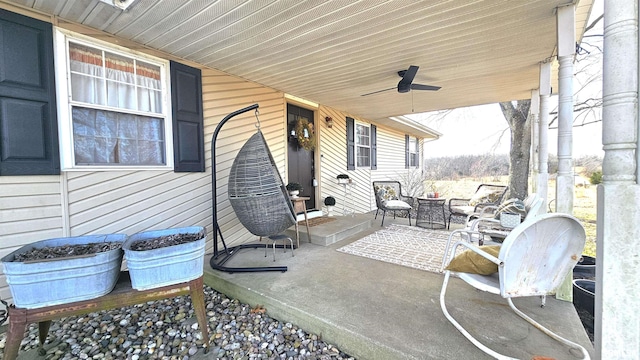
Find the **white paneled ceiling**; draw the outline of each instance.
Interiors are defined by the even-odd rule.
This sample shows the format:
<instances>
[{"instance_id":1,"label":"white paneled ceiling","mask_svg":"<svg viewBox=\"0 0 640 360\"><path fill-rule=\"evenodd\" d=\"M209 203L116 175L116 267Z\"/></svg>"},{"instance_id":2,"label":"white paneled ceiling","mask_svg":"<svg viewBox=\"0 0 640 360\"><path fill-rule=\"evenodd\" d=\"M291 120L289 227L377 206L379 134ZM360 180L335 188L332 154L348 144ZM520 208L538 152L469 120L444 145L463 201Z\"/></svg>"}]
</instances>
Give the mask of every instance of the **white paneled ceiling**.
<instances>
[{"instance_id":1,"label":"white paneled ceiling","mask_svg":"<svg viewBox=\"0 0 640 360\"><path fill-rule=\"evenodd\" d=\"M74 22L186 59L277 89L289 94L373 120L405 114L527 98L538 85L539 62L554 56L556 39L556 8L571 2L566 0L363 0L359 1L233 0L135 0L125 12L100 0L0 0L7 4L14 4L52 16L54 21ZM368 96L360 95L380 90L395 87L400 79L397 73L410 65L420 66L414 82L443 87L438 91L414 91L402 93L392 90ZM576 7L576 33L582 34L593 0L581 0Z\"/></svg>"}]
</instances>

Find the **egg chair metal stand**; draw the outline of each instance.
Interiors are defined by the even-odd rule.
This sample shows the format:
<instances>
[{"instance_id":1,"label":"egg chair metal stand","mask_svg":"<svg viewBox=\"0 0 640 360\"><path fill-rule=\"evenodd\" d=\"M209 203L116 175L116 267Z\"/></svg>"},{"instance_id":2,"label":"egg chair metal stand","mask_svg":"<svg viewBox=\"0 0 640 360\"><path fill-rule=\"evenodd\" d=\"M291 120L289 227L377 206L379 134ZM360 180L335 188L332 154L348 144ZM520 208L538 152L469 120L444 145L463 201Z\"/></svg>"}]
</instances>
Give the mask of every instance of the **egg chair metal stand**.
<instances>
[{"instance_id":1,"label":"egg chair metal stand","mask_svg":"<svg viewBox=\"0 0 640 360\"><path fill-rule=\"evenodd\" d=\"M295 224L295 214L283 183L259 127L258 118L258 130L244 145L236 156L229 177L229 200L240 222L254 235L267 237L278 233ZM230 273L241 272L288 271L288 266L240 267L233 267L225 266L226 262L243 249L265 248L265 243L254 243L242 244L230 247L227 246L218 222L218 215L216 169L216 141L221 128L228 121L234 117L249 111L255 110L257 115L258 104L254 104L228 114L217 126L213 134L211 142L212 200L213 226L213 254L210 260L210 265L213 269ZM223 249L219 249L218 241L222 243ZM279 249L285 245L278 245Z\"/></svg>"}]
</instances>

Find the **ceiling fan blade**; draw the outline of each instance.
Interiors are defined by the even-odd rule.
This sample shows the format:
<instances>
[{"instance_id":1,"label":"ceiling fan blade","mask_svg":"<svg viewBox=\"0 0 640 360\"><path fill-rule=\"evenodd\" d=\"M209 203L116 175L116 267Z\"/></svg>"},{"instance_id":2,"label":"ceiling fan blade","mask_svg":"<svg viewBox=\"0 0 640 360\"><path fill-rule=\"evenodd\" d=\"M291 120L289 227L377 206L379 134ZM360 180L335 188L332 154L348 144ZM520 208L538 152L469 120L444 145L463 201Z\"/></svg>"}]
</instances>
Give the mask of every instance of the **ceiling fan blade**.
<instances>
[{"instance_id":1,"label":"ceiling fan blade","mask_svg":"<svg viewBox=\"0 0 640 360\"><path fill-rule=\"evenodd\" d=\"M416 75L419 68L418 66L410 65L409 69L404 72L401 82L403 83L407 83L411 84L413 82L414 78Z\"/></svg>"},{"instance_id":2,"label":"ceiling fan blade","mask_svg":"<svg viewBox=\"0 0 640 360\"><path fill-rule=\"evenodd\" d=\"M427 85L419 84L411 84L410 88L412 89L410 90L425 90L436 91L440 89L442 87L436 86Z\"/></svg>"},{"instance_id":3,"label":"ceiling fan blade","mask_svg":"<svg viewBox=\"0 0 640 360\"><path fill-rule=\"evenodd\" d=\"M392 87L392 88L385 89L372 92L360 95L361 96L366 96L370 95L387 91L394 90L396 89L396 87Z\"/></svg>"},{"instance_id":4,"label":"ceiling fan blade","mask_svg":"<svg viewBox=\"0 0 640 360\"><path fill-rule=\"evenodd\" d=\"M402 79L399 82L397 88L399 93L405 93L410 91L413 80L419 68L420 67L411 65L402 75Z\"/></svg>"}]
</instances>

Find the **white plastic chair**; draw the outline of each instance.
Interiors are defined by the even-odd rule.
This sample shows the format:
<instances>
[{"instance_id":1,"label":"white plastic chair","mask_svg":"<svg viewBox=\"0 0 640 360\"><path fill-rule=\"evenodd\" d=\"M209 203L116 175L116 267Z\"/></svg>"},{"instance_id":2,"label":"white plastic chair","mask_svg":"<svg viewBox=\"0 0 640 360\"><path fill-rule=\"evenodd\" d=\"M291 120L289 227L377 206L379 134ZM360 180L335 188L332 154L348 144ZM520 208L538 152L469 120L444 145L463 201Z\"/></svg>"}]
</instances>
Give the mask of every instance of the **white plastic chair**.
<instances>
[{"instance_id":1,"label":"white plastic chair","mask_svg":"<svg viewBox=\"0 0 640 360\"><path fill-rule=\"evenodd\" d=\"M477 289L499 295L506 299L510 307L522 318L554 339L582 353L582 359L590 359L586 349L580 345L563 338L538 323L515 307L511 297L542 296L554 293L579 260L584 247L586 237L584 229L577 219L569 215L553 213L533 217L513 229L504 240L497 258L490 255L463 239L459 240L452 246L447 245L447 250L443 259L444 280L440 295L441 308L446 318L470 341L481 350L497 359L514 359L498 353L479 342L450 315L445 305L445 295L451 272L444 269L454 257L456 250L459 246L469 249L498 265L498 276L456 272L460 279ZM451 236L450 241L456 237Z\"/></svg>"}]
</instances>

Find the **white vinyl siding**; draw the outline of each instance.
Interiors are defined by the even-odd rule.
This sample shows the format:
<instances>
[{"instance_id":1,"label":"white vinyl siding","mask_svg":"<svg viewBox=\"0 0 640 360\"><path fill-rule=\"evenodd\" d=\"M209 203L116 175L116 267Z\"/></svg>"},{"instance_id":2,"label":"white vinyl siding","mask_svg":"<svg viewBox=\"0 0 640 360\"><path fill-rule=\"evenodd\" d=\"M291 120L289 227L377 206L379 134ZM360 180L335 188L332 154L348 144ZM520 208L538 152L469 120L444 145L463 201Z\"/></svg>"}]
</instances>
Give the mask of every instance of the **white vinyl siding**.
<instances>
[{"instance_id":1,"label":"white vinyl siding","mask_svg":"<svg viewBox=\"0 0 640 360\"><path fill-rule=\"evenodd\" d=\"M0 181L0 258L8 254L22 246L40 240L65 236L63 225L64 221L60 176L1 176ZM0 273L0 298L10 301L11 295L4 275Z\"/></svg>"},{"instance_id":2,"label":"white vinyl siding","mask_svg":"<svg viewBox=\"0 0 640 360\"><path fill-rule=\"evenodd\" d=\"M318 127L319 139L319 151L322 156L319 160L320 168L320 201L329 195L336 198L335 212L341 215L344 203L344 188L336 182L336 174L345 173L349 175L353 182L350 199L351 209L359 213L365 213L375 209L375 201L373 195L372 182L378 180L397 180L411 172L421 171L419 168L405 169L404 163L405 155L405 134L391 128L379 125L377 127L377 170L372 170L368 167L358 167L354 170L346 170L347 157L346 152L346 118L354 116L335 109L320 105L319 110L319 118L331 117L333 121L332 128L328 128L325 122L321 122ZM355 124L365 124L365 119L355 118Z\"/></svg>"}]
</instances>

